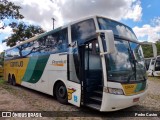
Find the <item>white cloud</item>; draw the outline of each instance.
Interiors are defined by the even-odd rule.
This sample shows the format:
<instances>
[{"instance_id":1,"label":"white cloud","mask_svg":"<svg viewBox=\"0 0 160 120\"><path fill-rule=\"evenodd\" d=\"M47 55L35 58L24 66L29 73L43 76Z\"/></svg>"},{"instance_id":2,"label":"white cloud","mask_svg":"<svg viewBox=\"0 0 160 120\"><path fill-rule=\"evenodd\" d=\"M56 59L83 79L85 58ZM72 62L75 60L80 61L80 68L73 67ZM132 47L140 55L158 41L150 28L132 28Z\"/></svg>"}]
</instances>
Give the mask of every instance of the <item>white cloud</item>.
<instances>
[{"instance_id":1,"label":"white cloud","mask_svg":"<svg viewBox=\"0 0 160 120\"><path fill-rule=\"evenodd\" d=\"M4 28L6 29L0 29L0 34L11 34L12 32L12 28L8 26L6 27Z\"/></svg>"},{"instance_id":2,"label":"white cloud","mask_svg":"<svg viewBox=\"0 0 160 120\"><path fill-rule=\"evenodd\" d=\"M1 20L0 23L0 28L4 26L4 24Z\"/></svg>"},{"instance_id":3,"label":"white cloud","mask_svg":"<svg viewBox=\"0 0 160 120\"><path fill-rule=\"evenodd\" d=\"M58 9L57 5L53 2L52 2L49 0L25 0L21 1L17 0L10 0L12 1L17 5L21 6L23 8L19 11L25 16L24 21L28 21L30 23L34 23L38 24L44 28L45 30L49 30L52 29L52 19L50 18L55 18L57 22L56 21L57 26L63 25L62 24L59 16L61 15L59 14L57 14Z\"/></svg>"},{"instance_id":4,"label":"white cloud","mask_svg":"<svg viewBox=\"0 0 160 120\"><path fill-rule=\"evenodd\" d=\"M141 27L137 27L137 26L133 28L134 31L138 37L142 37L142 38L146 36L147 36L147 39L146 40L150 42L155 42L160 39L160 17L157 17L153 19L152 22L153 25L146 24Z\"/></svg>"},{"instance_id":5,"label":"white cloud","mask_svg":"<svg viewBox=\"0 0 160 120\"><path fill-rule=\"evenodd\" d=\"M63 18L69 20L73 20L73 19L90 15L98 14L107 16L112 18L115 19L119 20L124 18L125 19L132 19L135 21L137 21L141 19L142 11L141 4L139 0L102 0L94 0L94 3L93 0L64 0L62 4L61 1L63 0L61 0L58 2L58 6L62 6L59 9L61 12Z\"/></svg>"},{"instance_id":6,"label":"white cloud","mask_svg":"<svg viewBox=\"0 0 160 120\"><path fill-rule=\"evenodd\" d=\"M130 8L129 8L127 13L124 17L125 19L129 19L127 18L132 19L135 21L140 21L142 16L142 10L141 3L142 2L138 1L136 3L130 6Z\"/></svg>"},{"instance_id":7,"label":"white cloud","mask_svg":"<svg viewBox=\"0 0 160 120\"><path fill-rule=\"evenodd\" d=\"M21 12L24 16L26 20L35 22L42 26L44 29L48 30L52 29L52 22L51 18L53 17L56 19L55 24L56 27L63 25L64 23L72 21L86 16L98 14L99 15L104 15L117 20L124 19L132 19L135 21L141 20L142 12L142 10L140 0L51 0L25 0L21 1L17 0L11 0L22 7Z\"/></svg>"},{"instance_id":8,"label":"white cloud","mask_svg":"<svg viewBox=\"0 0 160 120\"><path fill-rule=\"evenodd\" d=\"M37 24L44 28L46 30L51 30L52 28L52 19L50 18L54 18L56 19L55 23L55 27L58 27L69 22L80 18L83 17L97 14L98 15L103 15L113 19L119 20L124 19L131 19L135 21L141 20L142 14L142 9L140 0L9 0L15 3L17 5L21 6L22 8L20 11L24 16L25 17L23 21L28 21L26 22ZM11 32L11 30L8 26L5 30L1 31L0 32L4 34L4 33L8 33L7 34Z\"/></svg>"},{"instance_id":9,"label":"white cloud","mask_svg":"<svg viewBox=\"0 0 160 120\"><path fill-rule=\"evenodd\" d=\"M12 29L8 26L4 29L0 29L0 36L3 35L4 39L6 39L8 35L9 36L12 32ZM0 45L0 52L2 52L2 51L7 49L8 47L7 48L6 43L1 43L3 39L1 36Z\"/></svg>"},{"instance_id":10,"label":"white cloud","mask_svg":"<svg viewBox=\"0 0 160 120\"><path fill-rule=\"evenodd\" d=\"M157 17L156 17L151 20L151 24L154 26L158 26L156 25L160 26L160 16L159 16Z\"/></svg>"},{"instance_id":11,"label":"white cloud","mask_svg":"<svg viewBox=\"0 0 160 120\"><path fill-rule=\"evenodd\" d=\"M9 48L9 47L6 46L6 43L0 43L0 52L1 52Z\"/></svg>"}]
</instances>

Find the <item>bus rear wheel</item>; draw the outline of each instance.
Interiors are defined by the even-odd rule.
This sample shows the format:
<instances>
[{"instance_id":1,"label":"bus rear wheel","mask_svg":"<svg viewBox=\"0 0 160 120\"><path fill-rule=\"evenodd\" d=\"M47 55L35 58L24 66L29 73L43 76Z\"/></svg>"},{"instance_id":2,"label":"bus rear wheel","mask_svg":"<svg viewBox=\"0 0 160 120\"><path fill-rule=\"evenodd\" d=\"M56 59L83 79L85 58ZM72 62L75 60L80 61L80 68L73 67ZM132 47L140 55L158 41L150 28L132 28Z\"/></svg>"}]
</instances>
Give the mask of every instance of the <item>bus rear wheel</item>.
<instances>
[{"instance_id":1,"label":"bus rear wheel","mask_svg":"<svg viewBox=\"0 0 160 120\"><path fill-rule=\"evenodd\" d=\"M59 102L63 104L67 104L68 102L67 90L65 86L62 82L59 82L56 86L56 97Z\"/></svg>"},{"instance_id":2,"label":"bus rear wheel","mask_svg":"<svg viewBox=\"0 0 160 120\"><path fill-rule=\"evenodd\" d=\"M14 76L12 76L11 84L14 86L16 86L16 80Z\"/></svg>"},{"instance_id":3,"label":"bus rear wheel","mask_svg":"<svg viewBox=\"0 0 160 120\"><path fill-rule=\"evenodd\" d=\"M10 75L8 75L8 81L7 81L10 85L12 83L12 79Z\"/></svg>"},{"instance_id":4,"label":"bus rear wheel","mask_svg":"<svg viewBox=\"0 0 160 120\"><path fill-rule=\"evenodd\" d=\"M154 77L154 74L152 70L152 77Z\"/></svg>"}]
</instances>

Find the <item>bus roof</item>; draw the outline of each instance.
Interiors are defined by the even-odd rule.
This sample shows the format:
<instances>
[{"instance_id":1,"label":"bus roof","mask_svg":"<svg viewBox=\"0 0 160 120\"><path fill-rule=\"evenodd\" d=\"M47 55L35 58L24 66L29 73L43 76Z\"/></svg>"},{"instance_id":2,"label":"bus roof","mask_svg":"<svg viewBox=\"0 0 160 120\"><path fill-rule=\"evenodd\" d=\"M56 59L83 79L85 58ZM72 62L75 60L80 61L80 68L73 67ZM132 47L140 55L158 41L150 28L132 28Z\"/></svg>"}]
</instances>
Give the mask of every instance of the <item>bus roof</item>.
<instances>
[{"instance_id":1,"label":"bus roof","mask_svg":"<svg viewBox=\"0 0 160 120\"><path fill-rule=\"evenodd\" d=\"M84 20L90 19L93 18L93 19L98 17L102 17L110 20L113 21L117 22L126 26L128 26L120 22L109 18L105 16L97 15L91 15L93 16L85 17L81 18L72 22L70 22L67 24L57 28L49 31L35 36L24 41L17 45L6 50L4 51L7 51L14 48L24 44L38 39L45 36L45 35L56 32L67 27L76 23L78 23Z\"/></svg>"}]
</instances>

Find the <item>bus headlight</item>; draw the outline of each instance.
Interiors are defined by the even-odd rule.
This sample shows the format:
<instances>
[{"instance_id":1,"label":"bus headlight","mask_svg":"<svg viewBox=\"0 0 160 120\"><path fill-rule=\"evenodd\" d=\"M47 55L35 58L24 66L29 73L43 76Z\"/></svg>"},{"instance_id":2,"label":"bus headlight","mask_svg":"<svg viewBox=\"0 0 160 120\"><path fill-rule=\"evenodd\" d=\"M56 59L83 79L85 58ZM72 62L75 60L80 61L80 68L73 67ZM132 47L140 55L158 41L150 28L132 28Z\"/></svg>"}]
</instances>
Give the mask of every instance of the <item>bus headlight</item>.
<instances>
[{"instance_id":1,"label":"bus headlight","mask_svg":"<svg viewBox=\"0 0 160 120\"><path fill-rule=\"evenodd\" d=\"M124 93L122 89L116 88L112 88L108 87L108 91L107 89L108 93L118 95L124 95Z\"/></svg>"}]
</instances>

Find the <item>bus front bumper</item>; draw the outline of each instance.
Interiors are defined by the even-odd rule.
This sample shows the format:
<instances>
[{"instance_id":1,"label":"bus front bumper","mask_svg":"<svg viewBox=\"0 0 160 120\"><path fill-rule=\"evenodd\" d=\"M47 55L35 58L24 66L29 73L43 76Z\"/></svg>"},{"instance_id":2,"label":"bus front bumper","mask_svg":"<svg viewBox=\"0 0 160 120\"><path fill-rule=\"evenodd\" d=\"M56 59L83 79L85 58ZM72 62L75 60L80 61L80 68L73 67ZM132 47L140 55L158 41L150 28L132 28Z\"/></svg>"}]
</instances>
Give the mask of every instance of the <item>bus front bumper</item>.
<instances>
[{"instance_id":1,"label":"bus front bumper","mask_svg":"<svg viewBox=\"0 0 160 120\"><path fill-rule=\"evenodd\" d=\"M141 93L135 95L129 96L121 95L117 95L104 92L103 91L103 96L102 103L100 111L114 111L126 108L132 106L136 105L137 103L141 101L146 97L147 89Z\"/></svg>"}]
</instances>

